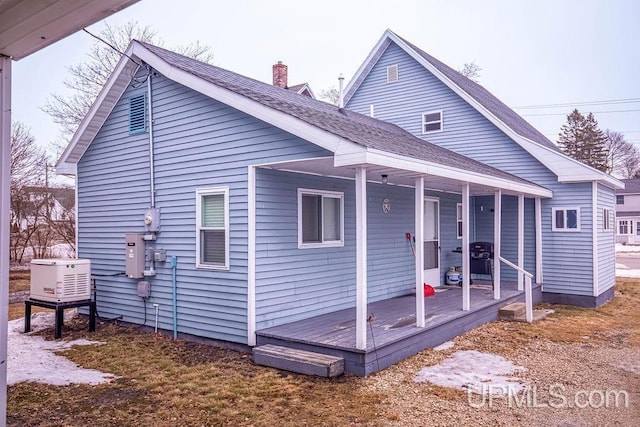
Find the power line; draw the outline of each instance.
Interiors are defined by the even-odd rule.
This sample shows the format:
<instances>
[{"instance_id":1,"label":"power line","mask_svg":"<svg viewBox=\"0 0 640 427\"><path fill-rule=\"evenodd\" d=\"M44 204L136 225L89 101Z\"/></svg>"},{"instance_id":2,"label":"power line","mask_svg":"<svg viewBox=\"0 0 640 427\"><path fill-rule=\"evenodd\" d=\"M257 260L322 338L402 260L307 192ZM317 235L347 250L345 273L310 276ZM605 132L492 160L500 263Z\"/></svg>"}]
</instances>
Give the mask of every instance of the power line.
<instances>
[{"instance_id":1,"label":"power line","mask_svg":"<svg viewBox=\"0 0 640 427\"><path fill-rule=\"evenodd\" d=\"M598 111L594 111L590 113L597 114L620 113L636 112L640 112L640 109L633 109L631 110L616 110ZM558 115L562 116L566 116L568 114L564 113L536 113L534 114L520 114L523 116L558 116Z\"/></svg>"},{"instance_id":2,"label":"power line","mask_svg":"<svg viewBox=\"0 0 640 427\"><path fill-rule=\"evenodd\" d=\"M550 108L571 107L576 106L599 105L610 105L617 104L636 103L640 102L640 98L628 98L626 99L619 99L596 101L588 101L568 103L542 104L537 105L533 105L517 106L512 108L523 109L537 109Z\"/></svg>"}]
</instances>

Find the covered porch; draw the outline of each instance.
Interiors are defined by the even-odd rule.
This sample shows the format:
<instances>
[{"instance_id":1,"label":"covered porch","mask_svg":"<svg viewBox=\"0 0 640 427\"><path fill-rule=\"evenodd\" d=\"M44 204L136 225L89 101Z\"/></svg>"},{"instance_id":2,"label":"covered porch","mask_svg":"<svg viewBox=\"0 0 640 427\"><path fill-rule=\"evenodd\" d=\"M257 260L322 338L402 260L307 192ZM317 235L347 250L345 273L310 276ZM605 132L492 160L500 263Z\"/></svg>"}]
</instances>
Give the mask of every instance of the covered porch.
<instances>
[{"instance_id":1,"label":"covered porch","mask_svg":"<svg viewBox=\"0 0 640 427\"><path fill-rule=\"evenodd\" d=\"M346 371L361 375L374 372L427 348L437 345L465 331L496 319L500 308L512 302L526 301L529 319L532 305L540 296L542 279L541 199L552 196L551 191L516 177L465 158L458 160L457 168L406 157L367 151L364 156L349 155L249 166L249 222L248 345L276 344L345 357ZM329 309L321 313L310 313L322 300L307 308L309 317L279 321L275 319L258 327L256 319L256 286L255 244L256 231L253 227L258 207L256 201L256 177L258 169L263 169L312 176L316 179L341 179L345 186L353 185L354 210L349 220L354 226L353 240L349 242L355 256L355 286L351 308L322 306ZM398 189L410 194L404 205L409 213L403 220L403 230L412 230L415 240L413 273L408 280L417 285L413 294L383 298L369 296L371 266L369 262L369 250L377 244L375 229L368 226L369 217L388 214L383 199L380 208L367 194L380 194L379 188ZM425 210L426 202L435 194L452 200L453 195L460 206L460 222L455 226L447 225L448 241L435 243L439 280L434 285L443 284L444 270L439 261L440 252L459 248L462 271L462 286L438 287L435 297L423 297L423 285L429 257L425 226L427 219L433 212ZM490 237L483 239L493 244L493 287L489 281L480 286L475 278L473 288L470 264L470 242L478 235L472 227L472 199L478 196L493 199ZM535 256L535 273L525 270L525 198L535 210L535 215L529 214L527 223L531 232L535 227L535 242L529 242L527 253ZM508 259L501 256L503 233L503 200L510 196L517 212L511 209L509 220L512 227L507 231L509 245L514 248ZM391 271L385 281L391 285L398 280ZM458 240L450 240L454 227L459 227ZM511 274L500 274L507 267ZM436 219L436 228L440 227L440 217Z\"/></svg>"},{"instance_id":2,"label":"covered porch","mask_svg":"<svg viewBox=\"0 0 640 427\"><path fill-rule=\"evenodd\" d=\"M458 286L441 286L433 296L421 298L425 306L424 327L417 327L415 312L415 295L411 294L370 303L367 308L367 346L363 349L358 348L356 341L356 308L346 309L286 324L263 329L257 331L257 345L271 344L342 357L345 361L345 371L356 375L365 376L390 366L425 349L439 345L467 331L497 319L500 308L513 302L524 302L524 292L513 282L503 282L501 296L495 300L490 282L474 280L474 284L470 286L470 306L467 311L462 308L462 288ZM532 299L534 304L541 300L541 284L533 285Z\"/></svg>"}]
</instances>

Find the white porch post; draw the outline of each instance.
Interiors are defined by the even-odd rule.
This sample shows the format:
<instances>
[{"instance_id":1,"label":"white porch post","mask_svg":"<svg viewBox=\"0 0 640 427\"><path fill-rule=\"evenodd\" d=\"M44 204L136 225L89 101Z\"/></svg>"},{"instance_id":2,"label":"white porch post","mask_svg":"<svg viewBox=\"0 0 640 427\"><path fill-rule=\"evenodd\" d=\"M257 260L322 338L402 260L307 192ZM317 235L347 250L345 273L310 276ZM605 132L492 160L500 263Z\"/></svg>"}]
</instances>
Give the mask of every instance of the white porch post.
<instances>
[{"instance_id":1,"label":"white porch post","mask_svg":"<svg viewBox=\"0 0 640 427\"><path fill-rule=\"evenodd\" d=\"M256 340L256 269L255 261L256 251L256 167L250 165L248 168L248 253L248 268L247 311L247 344L250 346L256 346Z\"/></svg>"},{"instance_id":2,"label":"white porch post","mask_svg":"<svg viewBox=\"0 0 640 427\"><path fill-rule=\"evenodd\" d=\"M10 185L10 159L11 97L11 58L0 55L0 388L0 424L4 425L6 421L7 395L7 341L9 265Z\"/></svg>"},{"instance_id":3,"label":"white porch post","mask_svg":"<svg viewBox=\"0 0 640 427\"><path fill-rule=\"evenodd\" d=\"M424 178L420 177L415 179L415 266L416 288L416 327L425 327L425 305L423 285L424 281L424 191Z\"/></svg>"},{"instance_id":4,"label":"white porch post","mask_svg":"<svg viewBox=\"0 0 640 427\"><path fill-rule=\"evenodd\" d=\"M494 282L494 299L499 301L501 292L501 268L499 257L500 259L501 247L501 198L502 194L500 189L494 192L494 276L493 274Z\"/></svg>"},{"instance_id":5,"label":"white porch post","mask_svg":"<svg viewBox=\"0 0 640 427\"><path fill-rule=\"evenodd\" d=\"M543 243L542 234L541 206L541 201L540 197L535 197L535 219L536 241L536 283L539 284L543 283L543 254L542 241Z\"/></svg>"},{"instance_id":6,"label":"white porch post","mask_svg":"<svg viewBox=\"0 0 640 427\"><path fill-rule=\"evenodd\" d=\"M356 185L355 191L356 201L356 348L360 350L365 350L367 346L366 322L367 316L367 209L366 168L360 167L356 169L355 177Z\"/></svg>"},{"instance_id":7,"label":"white porch post","mask_svg":"<svg viewBox=\"0 0 640 427\"><path fill-rule=\"evenodd\" d=\"M469 184L465 183L462 188L462 259L463 279L462 294L463 298L462 305L462 309L466 311L470 310L470 256L469 252L470 238L469 234L470 228L469 220L470 218L469 209L470 207Z\"/></svg>"},{"instance_id":8,"label":"white porch post","mask_svg":"<svg viewBox=\"0 0 640 427\"><path fill-rule=\"evenodd\" d=\"M524 195L520 194L518 197L518 225L517 252L518 266L521 270L518 271L518 290L523 290L524 283L524 275L522 271L524 268Z\"/></svg>"}]
</instances>

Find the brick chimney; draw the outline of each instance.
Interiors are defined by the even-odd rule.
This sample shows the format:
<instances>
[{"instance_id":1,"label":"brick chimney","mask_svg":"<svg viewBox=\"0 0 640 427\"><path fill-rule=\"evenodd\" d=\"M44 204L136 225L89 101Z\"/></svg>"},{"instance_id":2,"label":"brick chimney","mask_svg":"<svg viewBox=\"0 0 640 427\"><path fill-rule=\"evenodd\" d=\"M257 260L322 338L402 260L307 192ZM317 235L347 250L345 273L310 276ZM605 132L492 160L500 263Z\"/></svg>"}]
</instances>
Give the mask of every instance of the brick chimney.
<instances>
[{"instance_id":1,"label":"brick chimney","mask_svg":"<svg viewBox=\"0 0 640 427\"><path fill-rule=\"evenodd\" d=\"M288 79L287 72L288 66L279 61L273 65L273 85L282 88L287 88L288 84Z\"/></svg>"}]
</instances>

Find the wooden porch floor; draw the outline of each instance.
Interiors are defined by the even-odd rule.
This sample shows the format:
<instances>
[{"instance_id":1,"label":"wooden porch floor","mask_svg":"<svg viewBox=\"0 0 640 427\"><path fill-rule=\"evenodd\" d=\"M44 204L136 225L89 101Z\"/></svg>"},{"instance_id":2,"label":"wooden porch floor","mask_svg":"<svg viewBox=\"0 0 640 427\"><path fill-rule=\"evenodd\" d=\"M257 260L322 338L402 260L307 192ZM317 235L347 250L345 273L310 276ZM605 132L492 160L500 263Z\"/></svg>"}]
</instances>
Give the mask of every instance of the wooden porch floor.
<instances>
[{"instance_id":1,"label":"wooden porch floor","mask_svg":"<svg viewBox=\"0 0 640 427\"><path fill-rule=\"evenodd\" d=\"M512 302L524 300L524 291L518 291L515 283L502 283L500 300L494 300L490 283L474 279L470 294L470 311L462 311L462 288L457 286L445 286L438 288L434 296L425 298L426 327L422 328L415 327L415 298L413 294L380 301L369 304L367 314L373 316L373 321L367 325L367 350L357 350L355 344L355 308L342 310L286 324L263 329L257 331L257 345L274 344L345 357L345 371L360 375L366 375L391 365L422 350L438 345L464 332L496 319L500 308ZM541 298L541 285L534 285L534 304Z\"/></svg>"}]
</instances>

